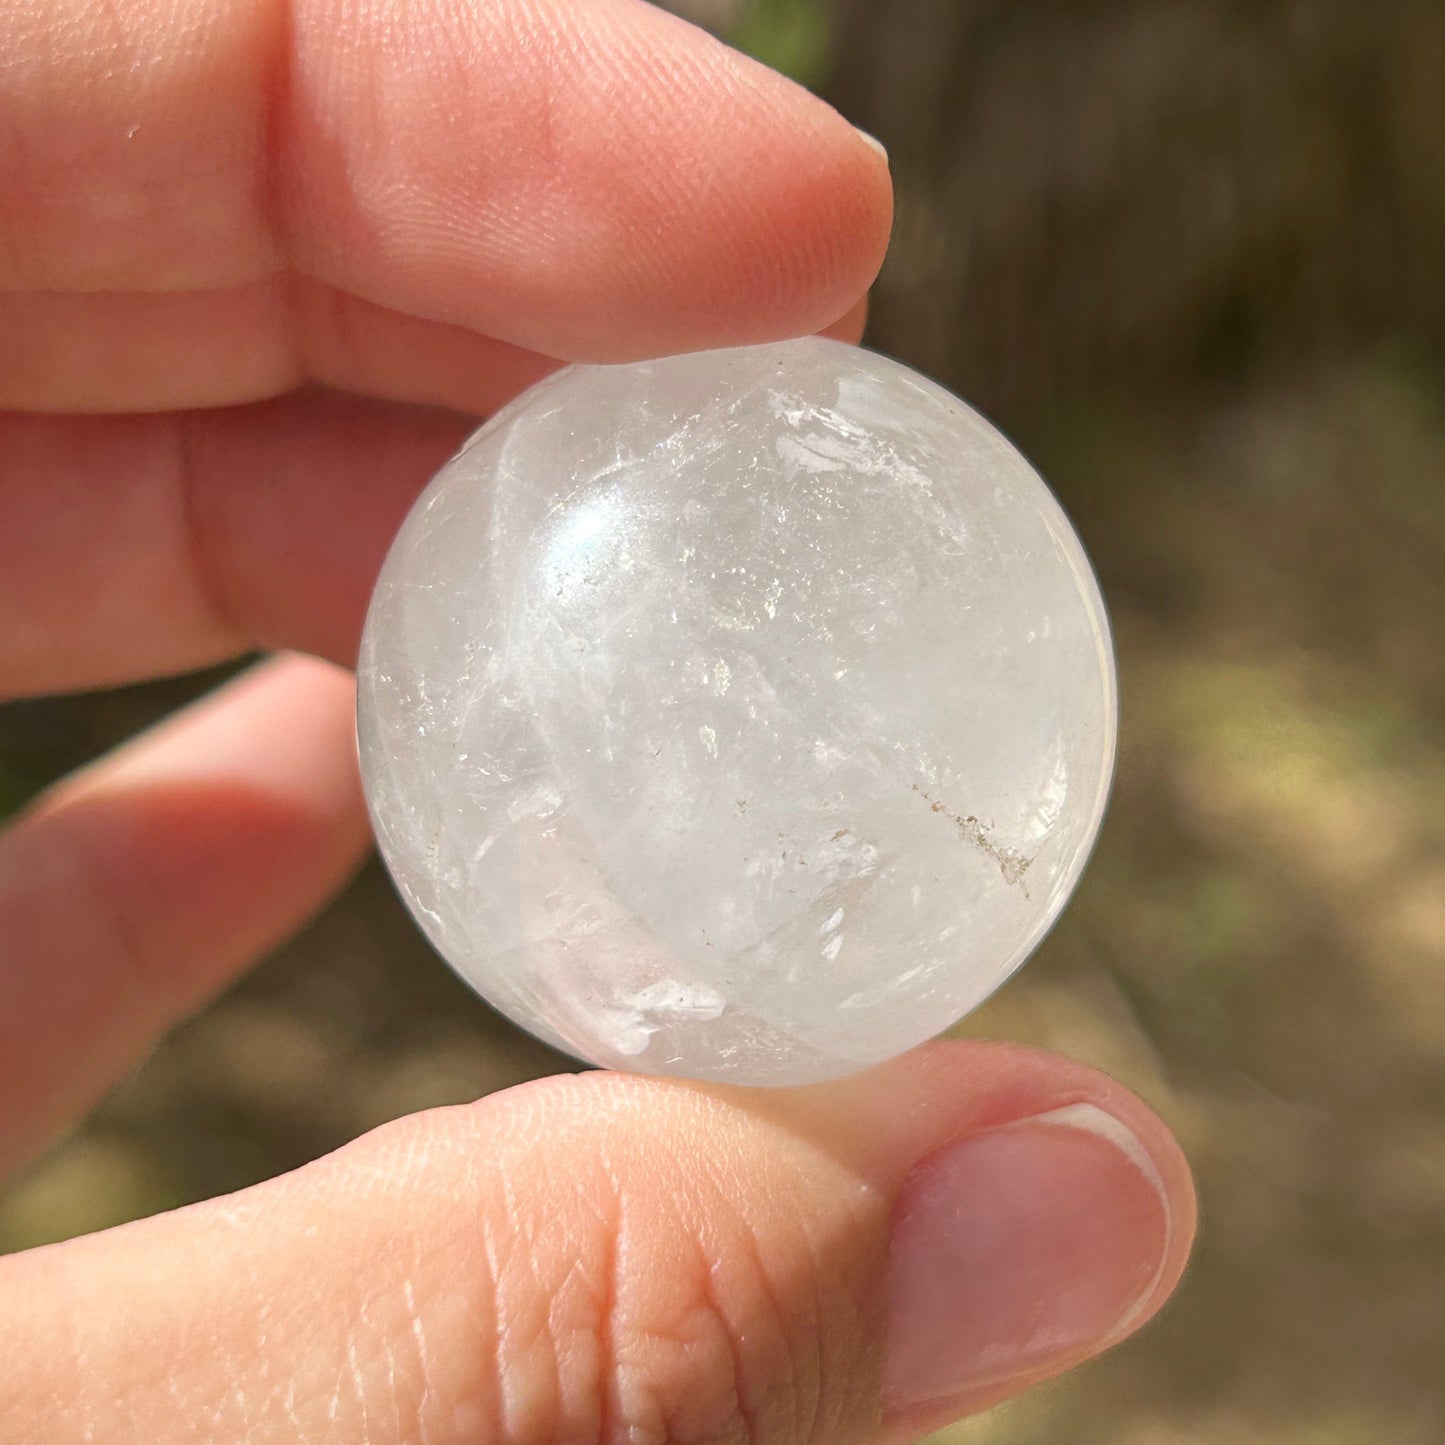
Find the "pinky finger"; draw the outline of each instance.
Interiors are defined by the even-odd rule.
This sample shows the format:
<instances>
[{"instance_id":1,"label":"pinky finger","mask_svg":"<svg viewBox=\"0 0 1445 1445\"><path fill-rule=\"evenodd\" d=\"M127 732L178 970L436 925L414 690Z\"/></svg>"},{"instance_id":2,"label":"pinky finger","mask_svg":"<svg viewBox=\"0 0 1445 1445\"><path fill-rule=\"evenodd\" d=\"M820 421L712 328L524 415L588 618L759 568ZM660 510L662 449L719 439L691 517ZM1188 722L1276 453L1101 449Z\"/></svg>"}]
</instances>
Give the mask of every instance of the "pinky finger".
<instances>
[{"instance_id":1,"label":"pinky finger","mask_svg":"<svg viewBox=\"0 0 1445 1445\"><path fill-rule=\"evenodd\" d=\"M53 788L0 837L0 952L8 999L0 1017L0 1170L15 1166L89 1105L150 1048L157 1036L227 982L238 969L290 933L342 883L364 851L367 833L356 773L353 733L353 683L348 672L314 659L286 656L271 659Z\"/></svg>"}]
</instances>

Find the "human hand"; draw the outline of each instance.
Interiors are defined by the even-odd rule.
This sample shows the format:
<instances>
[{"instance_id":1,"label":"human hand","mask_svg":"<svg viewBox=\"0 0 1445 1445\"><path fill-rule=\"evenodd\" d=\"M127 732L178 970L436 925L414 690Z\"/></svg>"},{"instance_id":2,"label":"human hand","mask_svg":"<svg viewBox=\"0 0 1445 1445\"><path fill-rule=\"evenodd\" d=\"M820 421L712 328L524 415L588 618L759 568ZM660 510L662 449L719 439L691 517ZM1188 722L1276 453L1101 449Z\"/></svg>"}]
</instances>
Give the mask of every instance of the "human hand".
<instances>
[{"instance_id":1,"label":"human hand","mask_svg":"<svg viewBox=\"0 0 1445 1445\"><path fill-rule=\"evenodd\" d=\"M313 652L272 661L50 791L1 837L0 1161L14 1167L90 1103L165 1030L305 917L345 878L367 841L354 767L349 664L379 557L413 496L471 423L561 359L616 359L825 329L856 339L891 206L884 158L824 105L681 23L629 0L37 0L0 10L0 693L58 692L191 668L258 647ZM599 1074L557 1078L394 1123L304 1170L232 1197L0 1262L0 1434L6 1443L347 1441L538 1445L567 1441L834 1443L907 1439L1077 1363L1147 1320L1177 1282L1194 1226L1188 1172L1161 1122L1116 1084L1069 1062L1005 1046L943 1043L841 1084L759 1093Z\"/></svg>"}]
</instances>

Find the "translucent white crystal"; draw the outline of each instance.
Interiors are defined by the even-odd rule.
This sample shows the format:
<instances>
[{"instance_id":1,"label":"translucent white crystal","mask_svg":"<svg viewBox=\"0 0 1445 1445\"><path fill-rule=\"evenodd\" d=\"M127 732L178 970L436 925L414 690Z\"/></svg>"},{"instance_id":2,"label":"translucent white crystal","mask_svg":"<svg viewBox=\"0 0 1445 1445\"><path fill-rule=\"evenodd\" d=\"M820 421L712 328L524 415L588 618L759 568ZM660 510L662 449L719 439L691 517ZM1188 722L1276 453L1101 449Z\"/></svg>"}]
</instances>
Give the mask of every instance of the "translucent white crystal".
<instances>
[{"instance_id":1,"label":"translucent white crystal","mask_svg":"<svg viewBox=\"0 0 1445 1445\"><path fill-rule=\"evenodd\" d=\"M535 387L480 430L430 486L401 531L378 582L360 658L360 748L368 795L383 854L404 897L439 951L492 1003L542 1038L601 1065L747 1083L791 1083L838 1075L891 1056L939 1032L993 991L1035 947L1073 890L1102 817L1116 740L1113 665L1105 615L1088 562L1060 507L1019 453L964 403L894 361L830 341L810 339L622 366L570 368Z\"/></svg>"}]
</instances>

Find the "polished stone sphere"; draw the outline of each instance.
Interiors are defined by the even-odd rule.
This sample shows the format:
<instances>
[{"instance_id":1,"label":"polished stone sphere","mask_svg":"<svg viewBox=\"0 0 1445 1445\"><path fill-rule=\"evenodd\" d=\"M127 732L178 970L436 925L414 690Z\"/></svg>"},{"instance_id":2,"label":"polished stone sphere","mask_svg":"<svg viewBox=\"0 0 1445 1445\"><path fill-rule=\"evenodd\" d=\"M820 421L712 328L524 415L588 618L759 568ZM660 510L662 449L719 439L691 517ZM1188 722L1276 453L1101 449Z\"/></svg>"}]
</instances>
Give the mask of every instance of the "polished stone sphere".
<instances>
[{"instance_id":1,"label":"polished stone sphere","mask_svg":"<svg viewBox=\"0 0 1445 1445\"><path fill-rule=\"evenodd\" d=\"M1007 979L1050 928L1080 876L1103 813L1115 749L1115 683L1107 621L1090 565L1063 511L1026 460L966 404L897 362L834 341L809 339L625 365L570 367L531 389L480 429L426 490L397 537L376 587L359 663L361 764L380 848L404 898L439 952L496 1007L551 1044L603 1066L752 1084L816 1081L881 1061L944 1030Z\"/></svg>"}]
</instances>

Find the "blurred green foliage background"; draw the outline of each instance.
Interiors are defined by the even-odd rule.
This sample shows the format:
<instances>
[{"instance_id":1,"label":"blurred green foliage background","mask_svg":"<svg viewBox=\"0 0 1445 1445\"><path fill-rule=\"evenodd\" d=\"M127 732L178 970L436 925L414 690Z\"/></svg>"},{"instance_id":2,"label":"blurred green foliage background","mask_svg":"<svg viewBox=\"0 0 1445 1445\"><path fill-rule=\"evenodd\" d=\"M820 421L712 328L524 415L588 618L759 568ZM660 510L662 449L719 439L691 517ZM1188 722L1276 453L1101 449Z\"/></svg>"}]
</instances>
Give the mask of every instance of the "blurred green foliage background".
<instances>
[{"instance_id":1,"label":"blurred green foliage background","mask_svg":"<svg viewBox=\"0 0 1445 1445\"><path fill-rule=\"evenodd\" d=\"M1081 528L1113 610L1122 677L1123 750L1113 813L1078 899L1031 966L964 1028L1054 1046L1112 1071L1151 1098L1179 1130L1200 1176L1204 1232L1188 1283L1159 1323L1102 1363L947 1433L953 1445L1437 1445L1445 1436L1445 655L1445 9L1434 0L1053 0L678 0L677 9L819 89L889 147L899 196L894 246L876 297L869 342L929 372L992 414L1042 467ZM165 1043L88 1124L0 1197L0 1248L20 1248L232 1188L295 1165L398 1113L468 1098L561 1064L491 1015L429 954L373 865L325 917ZM205 678L0 709L0 810L208 684Z\"/></svg>"}]
</instances>

